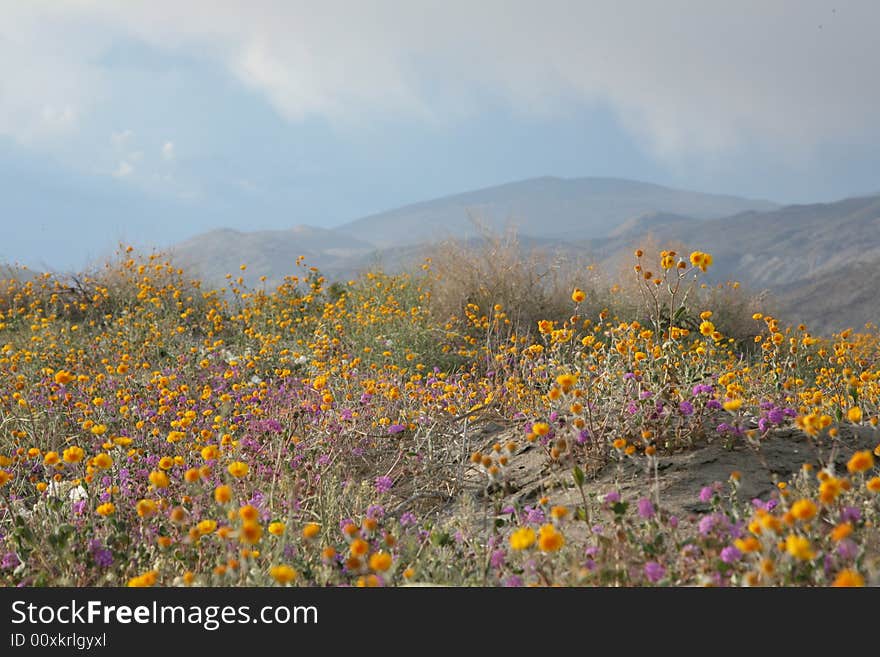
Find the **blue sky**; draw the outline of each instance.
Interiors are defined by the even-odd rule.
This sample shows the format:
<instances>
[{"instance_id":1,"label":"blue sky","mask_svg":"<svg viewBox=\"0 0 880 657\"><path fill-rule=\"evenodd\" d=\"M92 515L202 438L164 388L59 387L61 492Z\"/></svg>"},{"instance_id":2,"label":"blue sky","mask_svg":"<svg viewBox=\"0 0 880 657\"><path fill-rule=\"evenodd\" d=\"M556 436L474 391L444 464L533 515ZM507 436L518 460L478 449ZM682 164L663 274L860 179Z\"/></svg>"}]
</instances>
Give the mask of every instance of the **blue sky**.
<instances>
[{"instance_id":1,"label":"blue sky","mask_svg":"<svg viewBox=\"0 0 880 657\"><path fill-rule=\"evenodd\" d=\"M787 202L815 202L880 191L880 130L874 117L880 93L874 83L874 34L880 11L873 2L695 3L515 2L449 3L186 2L0 1L0 222L4 229L0 258L40 268L72 269L108 255L120 240L161 247L214 227L279 228L305 223L330 227L403 204L533 176L612 176Z\"/></svg>"}]
</instances>

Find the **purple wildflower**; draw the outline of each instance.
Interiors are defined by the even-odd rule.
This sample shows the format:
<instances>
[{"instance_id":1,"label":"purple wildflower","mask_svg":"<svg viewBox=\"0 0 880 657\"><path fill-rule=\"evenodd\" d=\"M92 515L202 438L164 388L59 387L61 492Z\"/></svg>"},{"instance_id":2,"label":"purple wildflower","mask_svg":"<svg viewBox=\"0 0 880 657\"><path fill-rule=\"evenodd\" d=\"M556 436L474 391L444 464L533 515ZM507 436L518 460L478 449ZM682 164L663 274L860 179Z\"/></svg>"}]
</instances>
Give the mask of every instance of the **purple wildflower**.
<instances>
[{"instance_id":1,"label":"purple wildflower","mask_svg":"<svg viewBox=\"0 0 880 657\"><path fill-rule=\"evenodd\" d=\"M377 505L371 505L367 508L366 517L373 519L380 519L384 516L385 512L384 507L380 505L376 504Z\"/></svg>"},{"instance_id":2,"label":"purple wildflower","mask_svg":"<svg viewBox=\"0 0 880 657\"><path fill-rule=\"evenodd\" d=\"M394 482L391 477L387 476L381 476L376 478L375 483L375 487L378 493L387 493L392 487Z\"/></svg>"},{"instance_id":3,"label":"purple wildflower","mask_svg":"<svg viewBox=\"0 0 880 657\"><path fill-rule=\"evenodd\" d=\"M654 517L655 513L655 509L651 501L647 498L642 498L637 503L639 516L645 519L650 519Z\"/></svg>"},{"instance_id":4,"label":"purple wildflower","mask_svg":"<svg viewBox=\"0 0 880 657\"><path fill-rule=\"evenodd\" d=\"M14 552L7 552L4 556L0 565L0 569L10 569L14 568L19 565L20 561L16 553Z\"/></svg>"},{"instance_id":5,"label":"purple wildflower","mask_svg":"<svg viewBox=\"0 0 880 657\"><path fill-rule=\"evenodd\" d=\"M701 535L705 536L712 532L718 519L713 515L708 516L704 516L700 521L698 525L698 530Z\"/></svg>"},{"instance_id":6,"label":"purple wildflower","mask_svg":"<svg viewBox=\"0 0 880 657\"><path fill-rule=\"evenodd\" d=\"M690 402L686 401L682 401L679 405L679 409L682 415L689 416L693 415L694 411L694 407Z\"/></svg>"},{"instance_id":7,"label":"purple wildflower","mask_svg":"<svg viewBox=\"0 0 880 657\"><path fill-rule=\"evenodd\" d=\"M858 553L858 545L853 541L849 539L843 539L838 545L837 552L840 557L845 560L854 560Z\"/></svg>"},{"instance_id":8,"label":"purple wildflower","mask_svg":"<svg viewBox=\"0 0 880 657\"><path fill-rule=\"evenodd\" d=\"M742 556L742 552L734 546L729 546L722 549L721 554L721 560L726 563L731 564L736 562L740 560Z\"/></svg>"},{"instance_id":9,"label":"purple wildflower","mask_svg":"<svg viewBox=\"0 0 880 657\"><path fill-rule=\"evenodd\" d=\"M861 511L857 507L849 506L845 506L841 511L840 516L841 522L851 522L856 523L861 520Z\"/></svg>"},{"instance_id":10,"label":"purple wildflower","mask_svg":"<svg viewBox=\"0 0 880 657\"><path fill-rule=\"evenodd\" d=\"M644 569L645 576L651 583L655 583L661 580L666 575L666 568L657 562L652 561L645 564Z\"/></svg>"},{"instance_id":11,"label":"purple wildflower","mask_svg":"<svg viewBox=\"0 0 880 657\"><path fill-rule=\"evenodd\" d=\"M530 524L542 524L546 521L546 517L542 509L529 507L525 507L526 514L526 521Z\"/></svg>"},{"instance_id":12,"label":"purple wildflower","mask_svg":"<svg viewBox=\"0 0 880 657\"><path fill-rule=\"evenodd\" d=\"M89 542L89 547L92 553L93 559L95 563L98 567L105 568L109 567L113 562L112 552L103 545L100 540L94 539Z\"/></svg>"}]
</instances>

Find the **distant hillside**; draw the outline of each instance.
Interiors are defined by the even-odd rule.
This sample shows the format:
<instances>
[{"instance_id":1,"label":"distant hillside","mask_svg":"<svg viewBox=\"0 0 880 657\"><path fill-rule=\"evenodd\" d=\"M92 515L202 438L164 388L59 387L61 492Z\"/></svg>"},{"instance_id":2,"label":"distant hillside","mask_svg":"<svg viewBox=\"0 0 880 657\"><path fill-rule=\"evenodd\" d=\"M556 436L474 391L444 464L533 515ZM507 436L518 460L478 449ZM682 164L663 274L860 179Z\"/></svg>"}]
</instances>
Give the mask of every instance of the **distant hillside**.
<instances>
[{"instance_id":1,"label":"distant hillside","mask_svg":"<svg viewBox=\"0 0 880 657\"><path fill-rule=\"evenodd\" d=\"M778 207L771 202L673 189L643 182L609 178L585 178L569 179L546 177L516 182L428 201L369 216L339 227L338 231L383 248L413 244L450 237L467 237L477 235L471 217L496 230L513 224L520 234L546 238L587 239L609 235L625 221L653 213L668 213L703 219L717 218L751 210L769 210Z\"/></svg>"},{"instance_id":2,"label":"distant hillside","mask_svg":"<svg viewBox=\"0 0 880 657\"><path fill-rule=\"evenodd\" d=\"M604 270L614 273L640 242L710 251L715 259L709 276L714 281L737 280L756 291L768 290L786 320L806 322L814 331L826 333L850 326L859 328L869 321L880 323L880 288L874 278L880 270L880 196L851 198L832 203L776 207L769 203L672 190L643 183L606 179L568 180L545 178L449 197L369 217L333 230L300 226L288 230L247 232L219 230L199 235L172 248L175 261L213 285L224 285L226 273L237 275L240 263L248 264L246 279L253 285L261 275L274 287L287 275L296 273L295 260L300 255L331 279L345 279L367 269L380 267L390 272L417 265L434 248L428 234L470 240L479 239L466 211L477 207L490 208L502 218L501 208L519 208L525 218L518 230L523 248L554 250L578 257L593 254ZM724 208L735 209L730 215L719 216ZM741 209L752 204L770 209ZM503 222L487 222L497 231Z\"/></svg>"},{"instance_id":3,"label":"distant hillside","mask_svg":"<svg viewBox=\"0 0 880 657\"><path fill-rule=\"evenodd\" d=\"M240 264L248 264L246 278L252 285L262 276L266 276L268 286L279 285L285 276L298 273L295 263L298 256L305 256L308 265L317 267L327 275L350 271L352 262L375 250L372 245L335 231L308 226L297 226L288 230L242 232L229 229L221 229L198 235L171 248L170 252L175 263L212 284L223 286L227 272L238 277Z\"/></svg>"},{"instance_id":4,"label":"distant hillside","mask_svg":"<svg viewBox=\"0 0 880 657\"><path fill-rule=\"evenodd\" d=\"M682 228L687 229L700 220L690 217L669 213L650 213L645 215L634 217L622 223L608 235L612 238L623 238L642 235L646 233L663 233Z\"/></svg>"},{"instance_id":5,"label":"distant hillside","mask_svg":"<svg viewBox=\"0 0 880 657\"><path fill-rule=\"evenodd\" d=\"M699 222L662 222L641 234L651 233L659 242L679 243L711 252L714 259L712 274L717 279L736 279L756 290L768 289L789 319L806 322L813 330L826 332L851 326L859 329L867 321L880 322L880 289L875 278L880 269L880 196L845 199L832 203L787 206L770 212L749 212L714 220ZM604 240L601 248L607 253L615 253L631 247L639 233L631 231L619 239Z\"/></svg>"}]
</instances>

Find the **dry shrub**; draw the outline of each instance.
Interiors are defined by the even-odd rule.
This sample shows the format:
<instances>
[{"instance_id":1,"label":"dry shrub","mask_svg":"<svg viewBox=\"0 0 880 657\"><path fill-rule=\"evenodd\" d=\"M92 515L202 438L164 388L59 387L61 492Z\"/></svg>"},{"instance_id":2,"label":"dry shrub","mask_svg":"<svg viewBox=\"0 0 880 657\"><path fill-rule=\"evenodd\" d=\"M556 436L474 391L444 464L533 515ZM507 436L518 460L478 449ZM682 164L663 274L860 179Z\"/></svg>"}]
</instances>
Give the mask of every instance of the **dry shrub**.
<instances>
[{"instance_id":1,"label":"dry shrub","mask_svg":"<svg viewBox=\"0 0 880 657\"><path fill-rule=\"evenodd\" d=\"M774 315L772 302L767 292L755 293L744 286L731 281L700 289L699 300L702 308L713 310L712 319L719 331L724 335L746 345L750 344L753 338L765 330L765 323L752 319L755 313Z\"/></svg>"},{"instance_id":2,"label":"dry shrub","mask_svg":"<svg viewBox=\"0 0 880 657\"><path fill-rule=\"evenodd\" d=\"M431 254L429 274L432 310L436 318L442 321L454 317L461 318L467 306L474 303L479 309L479 314L490 314L495 304L500 304L511 321L513 329L518 332L530 330L541 319L559 320L570 315L573 308L571 293L576 286L586 290L589 286L585 280L588 273L584 262L544 248L523 246L513 230L500 234L484 229L481 238L469 240L451 240L438 244Z\"/></svg>"}]
</instances>

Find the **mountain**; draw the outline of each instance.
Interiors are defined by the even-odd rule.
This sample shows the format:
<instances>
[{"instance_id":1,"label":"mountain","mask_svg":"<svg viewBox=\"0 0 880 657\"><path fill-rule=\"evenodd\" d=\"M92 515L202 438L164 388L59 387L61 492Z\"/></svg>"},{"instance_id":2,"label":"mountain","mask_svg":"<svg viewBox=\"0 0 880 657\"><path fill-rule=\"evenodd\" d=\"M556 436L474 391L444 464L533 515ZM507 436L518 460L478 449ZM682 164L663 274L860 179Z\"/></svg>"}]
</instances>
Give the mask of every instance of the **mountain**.
<instances>
[{"instance_id":1,"label":"mountain","mask_svg":"<svg viewBox=\"0 0 880 657\"><path fill-rule=\"evenodd\" d=\"M295 264L298 256L305 256L306 264L317 267L326 275L347 274L351 269L351 262L374 251L374 246L340 232L311 226L299 225L287 230L272 230L245 232L228 229L220 229L201 234L171 247L169 251L174 262L190 273L214 285L223 286L227 272L238 277L240 264L247 264L247 280L253 285L261 275L267 277L266 285L275 286L280 284L285 276L299 273Z\"/></svg>"},{"instance_id":2,"label":"mountain","mask_svg":"<svg viewBox=\"0 0 880 657\"><path fill-rule=\"evenodd\" d=\"M868 320L880 324L880 289L874 277L880 270L880 195L845 199L831 203L786 206L769 212L746 212L719 219L703 221L661 221L636 231L589 243L590 248L610 255L628 250L649 233L661 244L678 244L712 253L714 262L711 273L715 280L733 279L746 284L752 289L770 291L785 319L805 322L813 331L825 333L851 326L861 329Z\"/></svg>"},{"instance_id":3,"label":"mountain","mask_svg":"<svg viewBox=\"0 0 880 657\"><path fill-rule=\"evenodd\" d=\"M224 229L202 234L171 248L175 261L211 284L223 286L227 272L238 276L240 263L249 265L245 276L251 285L264 275L268 285L276 285L287 275L297 273L296 257L302 255L330 279L347 279L364 270L379 267L392 271L417 265L433 249L431 236L479 241L479 229L467 217L469 210L498 232L505 217L519 216L519 240L523 249L538 248L580 257L593 254L603 270L615 273L636 246L647 244L713 253L714 263L708 274L711 281L738 280L753 292L770 291L776 311L787 321L804 321L815 333L827 333L850 326L860 328L868 321L880 323L880 288L874 279L880 268L880 195L844 199L836 202L778 207L770 203L677 190L631 181L592 178L572 180L541 178L457 195L370 216L332 230L300 225L288 230L245 232Z\"/></svg>"},{"instance_id":4,"label":"mountain","mask_svg":"<svg viewBox=\"0 0 880 657\"><path fill-rule=\"evenodd\" d=\"M687 229L700 220L690 217L669 213L650 213L631 218L618 225L608 236L612 238L623 238L642 235L648 233L665 233L682 228Z\"/></svg>"},{"instance_id":5,"label":"mountain","mask_svg":"<svg viewBox=\"0 0 880 657\"><path fill-rule=\"evenodd\" d=\"M772 202L674 189L637 181L609 178L566 178L545 177L516 182L427 201L368 216L338 227L337 231L374 244L380 248L413 244L451 237L471 237L479 234L473 219L497 231L513 224L520 234L546 238L575 239L596 238L611 234L622 222L653 213L675 214L701 219L717 218L747 211L771 210L777 207Z\"/></svg>"}]
</instances>

